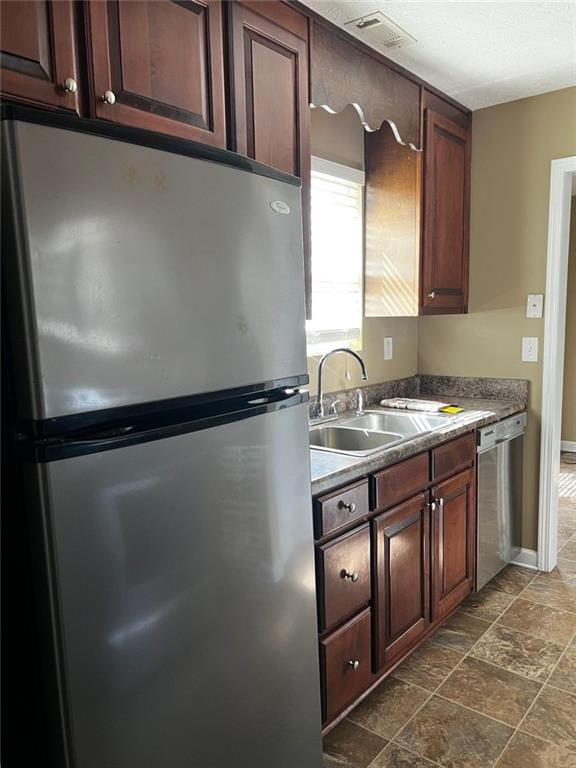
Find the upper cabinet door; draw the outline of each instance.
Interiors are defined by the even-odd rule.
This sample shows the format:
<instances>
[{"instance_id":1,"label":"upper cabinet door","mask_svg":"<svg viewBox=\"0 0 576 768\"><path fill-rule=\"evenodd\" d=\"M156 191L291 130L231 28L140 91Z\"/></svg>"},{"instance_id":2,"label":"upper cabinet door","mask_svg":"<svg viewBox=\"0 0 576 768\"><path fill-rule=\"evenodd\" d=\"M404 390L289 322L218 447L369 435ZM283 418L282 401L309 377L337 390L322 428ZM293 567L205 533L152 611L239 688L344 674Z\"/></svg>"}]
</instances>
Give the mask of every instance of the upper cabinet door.
<instances>
[{"instance_id":1,"label":"upper cabinet door","mask_svg":"<svg viewBox=\"0 0 576 768\"><path fill-rule=\"evenodd\" d=\"M432 314L467 313L468 297L470 166L470 133L461 126L427 108L424 153L424 209L421 296L422 314Z\"/></svg>"},{"instance_id":2,"label":"upper cabinet door","mask_svg":"<svg viewBox=\"0 0 576 768\"><path fill-rule=\"evenodd\" d=\"M232 3L232 39L233 95L235 118L234 142L236 151L293 175L307 178L310 164L309 135L310 127L308 89L307 19L280 2Z\"/></svg>"},{"instance_id":3,"label":"upper cabinet door","mask_svg":"<svg viewBox=\"0 0 576 768\"><path fill-rule=\"evenodd\" d=\"M226 142L225 120L222 9L219 0L156 0L152 1L124 0L117 2L93 0L88 4L93 80L93 107L96 117L223 147Z\"/></svg>"},{"instance_id":4,"label":"upper cabinet door","mask_svg":"<svg viewBox=\"0 0 576 768\"><path fill-rule=\"evenodd\" d=\"M7 98L45 106L56 107L79 112L79 103L77 63L74 32L74 7L72 1L64 0L57 2L18 0L2 0L1 5L1 85L2 95Z\"/></svg>"}]
</instances>

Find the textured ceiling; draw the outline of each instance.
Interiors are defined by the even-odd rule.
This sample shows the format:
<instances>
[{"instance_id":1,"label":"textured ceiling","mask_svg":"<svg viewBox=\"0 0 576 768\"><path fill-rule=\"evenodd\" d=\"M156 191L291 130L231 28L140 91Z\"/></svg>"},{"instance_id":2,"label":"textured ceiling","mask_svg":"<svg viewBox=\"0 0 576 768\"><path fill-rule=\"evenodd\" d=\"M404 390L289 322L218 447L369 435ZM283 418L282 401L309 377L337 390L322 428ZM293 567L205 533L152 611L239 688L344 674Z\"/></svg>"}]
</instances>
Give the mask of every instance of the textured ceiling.
<instances>
[{"instance_id":1,"label":"textured ceiling","mask_svg":"<svg viewBox=\"0 0 576 768\"><path fill-rule=\"evenodd\" d=\"M576 0L565 2L551 0L540 2L504 0L338 0L303 0L306 5L341 27L348 21L380 10L418 40L400 49L379 48L382 53L472 109L476 109L576 85ZM367 37L351 26L357 37L369 43Z\"/></svg>"}]
</instances>

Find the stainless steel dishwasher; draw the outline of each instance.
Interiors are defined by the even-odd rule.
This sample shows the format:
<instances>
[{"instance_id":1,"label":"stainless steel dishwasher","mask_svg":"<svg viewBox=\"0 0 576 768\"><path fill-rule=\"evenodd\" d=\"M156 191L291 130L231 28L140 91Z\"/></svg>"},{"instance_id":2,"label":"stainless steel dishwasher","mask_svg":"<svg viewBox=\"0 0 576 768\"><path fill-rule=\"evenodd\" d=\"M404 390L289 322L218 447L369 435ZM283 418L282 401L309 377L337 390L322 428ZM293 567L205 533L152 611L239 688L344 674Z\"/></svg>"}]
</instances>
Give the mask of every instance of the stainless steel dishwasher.
<instances>
[{"instance_id":1,"label":"stainless steel dishwasher","mask_svg":"<svg viewBox=\"0 0 576 768\"><path fill-rule=\"evenodd\" d=\"M525 412L478 430L478 456L477 469L478 473L477 496L478 523L477 530L477 589L479 590L507 564L515 559L521 551L523 486L523 450L526 416Z\"/></svg>"}]
</instances>

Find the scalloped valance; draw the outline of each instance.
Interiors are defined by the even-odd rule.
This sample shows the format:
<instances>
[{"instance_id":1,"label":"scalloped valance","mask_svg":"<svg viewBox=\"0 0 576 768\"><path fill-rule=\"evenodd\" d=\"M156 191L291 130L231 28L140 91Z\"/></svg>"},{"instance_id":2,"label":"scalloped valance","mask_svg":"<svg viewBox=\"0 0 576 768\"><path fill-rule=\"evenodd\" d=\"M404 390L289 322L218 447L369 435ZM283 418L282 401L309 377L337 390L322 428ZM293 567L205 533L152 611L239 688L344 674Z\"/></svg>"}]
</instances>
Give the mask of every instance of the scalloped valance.
<instances>
[{"instance_id":1,"label":"scalloped valance","mask_svg":"<svg viewBox=\"0 0 576 768\"><path fill-rule=\"evenodd\" d=\"M398 142L418 149L420 145L420 86L391 69L376 58L371 56L315 21L312 25L311 56L311 104L316 107L322 107L337 114L349 104L354 105L367 131L377 131L385 121L389 123Z\"/></svg>"}]
</instances>

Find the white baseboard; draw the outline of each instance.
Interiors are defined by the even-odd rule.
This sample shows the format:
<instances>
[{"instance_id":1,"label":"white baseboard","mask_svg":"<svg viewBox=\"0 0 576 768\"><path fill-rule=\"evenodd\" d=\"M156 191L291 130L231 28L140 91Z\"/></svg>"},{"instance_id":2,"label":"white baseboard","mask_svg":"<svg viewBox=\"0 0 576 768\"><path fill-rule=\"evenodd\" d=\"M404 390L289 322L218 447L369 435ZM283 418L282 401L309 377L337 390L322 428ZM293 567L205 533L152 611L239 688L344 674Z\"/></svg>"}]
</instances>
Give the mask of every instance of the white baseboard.
<instances>
[{"instance_id":1,"label":"white baseboard","mask_svg":"<svg viewBox=\"0 0 576 768\"><path fill-rule=\"evenodd\" d=\"M574 441L561 441L561 451L571 452L576 453L576 442Z\"/></svg>"},{"instance_id":2,"label":"white baseboard","mask_svg":"<svg viewBox=\"0 0 576 768\"><path fill-rule=\"evenodd\" d=\"M534 550L522 548L516 559L512 561L512 564L532 570L538 570L538 553Z\"/></svg>"}]
</instances>

